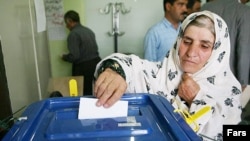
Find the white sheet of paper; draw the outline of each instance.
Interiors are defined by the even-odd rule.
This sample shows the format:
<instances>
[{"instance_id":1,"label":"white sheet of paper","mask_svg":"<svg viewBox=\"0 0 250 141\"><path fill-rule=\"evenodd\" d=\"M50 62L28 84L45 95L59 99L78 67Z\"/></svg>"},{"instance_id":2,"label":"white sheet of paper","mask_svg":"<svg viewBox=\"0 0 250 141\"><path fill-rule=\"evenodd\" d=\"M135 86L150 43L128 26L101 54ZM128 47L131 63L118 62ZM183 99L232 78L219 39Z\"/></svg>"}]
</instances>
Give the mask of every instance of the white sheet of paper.
<instances>
[{"instance_id":1,"label":"white sheet of paper","mask_svg":"<svg viewBox=\"0 0 250 141\"><path fill-rule=\"evenodd\" d=\"M36 14L35 12L37 23L36 21L37 25L37 32L41 32L46 31L46 17L45 10L44 1L42 0L35 0L34 2L35 8L35 10Z\"/></svg>"},{"instance_id":2,"label":"white sheet of paper","mask_svg":"<svg viewBox=\"0 0 250 141\"><path fill-rule=\"evenodd\" d=\"M119 101L114 104L114 105L109 108L99 107L96 106L97 99L95 98L80 98L79 111L78 115L78 119L90 119L107 118L122 117L126 117L128 112L128 101Z\"/></svg>"}]
</instances>

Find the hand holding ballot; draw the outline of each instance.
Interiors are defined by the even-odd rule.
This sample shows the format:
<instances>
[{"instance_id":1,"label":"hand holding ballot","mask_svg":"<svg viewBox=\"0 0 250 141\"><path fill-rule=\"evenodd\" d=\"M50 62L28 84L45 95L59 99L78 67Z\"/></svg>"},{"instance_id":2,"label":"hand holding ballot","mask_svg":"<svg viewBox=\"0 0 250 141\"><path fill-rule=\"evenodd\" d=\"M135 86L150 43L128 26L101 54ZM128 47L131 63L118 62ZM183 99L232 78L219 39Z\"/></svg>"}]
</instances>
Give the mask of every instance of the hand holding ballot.
<instances>
[{"instance_id":1,"label":"hand holding ballot","mask_svg":"<svg viewBox=\"0 0 250 141\"><path fill-rule=\"evenodd\" d=\"M89 119L106 118L123 117L127 117L128 109L128 101L119 101L115 103L112 107L106 108L105 108L101 106L100 107L96 106L97 99L93 98L86 98L82 97L81 99L80 97L79 111L78 115L78 119Z\"/></svg>"}]
</instances>

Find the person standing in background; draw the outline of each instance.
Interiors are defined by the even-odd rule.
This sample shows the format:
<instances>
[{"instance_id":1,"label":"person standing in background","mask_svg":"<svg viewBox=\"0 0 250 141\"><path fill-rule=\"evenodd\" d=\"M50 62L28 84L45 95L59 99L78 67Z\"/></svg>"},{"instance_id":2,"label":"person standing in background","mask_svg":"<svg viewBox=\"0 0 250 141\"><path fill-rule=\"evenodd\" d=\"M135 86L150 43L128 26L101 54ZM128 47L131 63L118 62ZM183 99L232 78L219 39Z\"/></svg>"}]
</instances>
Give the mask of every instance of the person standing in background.
<instances>
[{"instance_id":1,"label":"person standing in background","mask_svg":"<svg viewBox=\"0 0 250 141\"><path fill-rule=\"evenodd\" d=\"M180 28L181 22L182 21L183 21L187 14L187 6L188 0L164 0L163 3L164 12L165 14L163 19L158 23L153 26L148 30L144 39L144 58L150 61L155 61L153 62L161 61L164 59L167 54L169 50L173 45L177 37Z\"/></svg>"},{"instance_id":2,"label":"person standing in background","mask_svg":"<svg viewBox=\"0 0 250 141\"><path fill-rule=\"evenodd\" d=\"M65 19L66 26L70 31L70 32L67 38L67 45L69 52L68 54L63 54L62 57L63 60L72 63L72 75L75 76L83 76L84 78L83 94L86 95L92 95L93 90L92 85L93 85L94 73L96 65L101 59L99 55L97 42L96 41L95 35L93 31L87 27L83 26L80 22L80 18L78 13L76 11L70 10L71 11L66 12L64 16L64 21Z\"/></svg>"},{"instance_id":3,"label":"person standing in background","mask_svg":"<svg viewBox=\"0 0 250 141\"><path fill-rule=\"evenodd\" d=\"M201 0L188 0L187 8L188 14L188 15L192 13L200 11L201 7Z\"/></svg>"},{"instance_id":4,"label":"person standing in background","mask_svg":"<svg viewBox=\"0 0 250 141\"><path fill-rule=\"evenodd\" d=\"M224 19L228 26L230 38L231 47L230 62L230 66L232 70L232 71L236 77L240 82L242 86L242 90L243 92L246 87L246 86L250 84L250 50L250 7L249 7L245 5L239 0L214 0L214 1L207 3L202 6L201 10L208 10L218 14L220 16Z\"/></svg>"}]
</instances>

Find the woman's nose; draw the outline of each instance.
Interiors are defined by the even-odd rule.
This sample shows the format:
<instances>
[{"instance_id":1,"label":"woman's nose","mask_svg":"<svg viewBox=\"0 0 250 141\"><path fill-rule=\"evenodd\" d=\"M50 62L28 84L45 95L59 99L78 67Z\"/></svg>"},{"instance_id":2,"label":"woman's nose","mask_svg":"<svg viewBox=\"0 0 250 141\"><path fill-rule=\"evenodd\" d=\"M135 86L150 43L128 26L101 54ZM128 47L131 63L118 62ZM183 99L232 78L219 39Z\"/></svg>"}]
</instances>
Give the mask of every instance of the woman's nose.
<instances>
[{"instance_id":1,"label":"woman's nose","mask_svg":"<svg viewBox=\"0 0 250 141\"><path fill-rule=\"evenodd\" d=\"M197 56L197 45L193 44L192 44L188 47L187 54L188 57L193 57Z\"/></svg>"}]
</instances>

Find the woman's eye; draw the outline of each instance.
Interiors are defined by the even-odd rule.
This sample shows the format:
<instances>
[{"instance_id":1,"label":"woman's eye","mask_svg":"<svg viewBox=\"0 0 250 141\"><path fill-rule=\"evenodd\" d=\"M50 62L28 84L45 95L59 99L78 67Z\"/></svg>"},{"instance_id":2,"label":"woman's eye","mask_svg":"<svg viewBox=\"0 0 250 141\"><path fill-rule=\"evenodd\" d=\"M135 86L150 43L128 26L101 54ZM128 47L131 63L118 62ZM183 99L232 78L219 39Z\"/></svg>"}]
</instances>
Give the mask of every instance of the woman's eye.
<instances>
[{"instance_id":1,"label":"woman's eye","mask_svg":"<svg viewBox=\"0 0 250 141\"><path fill-rule=\"evenodd\" d=\"M208 46L202 45L203 48L208 48Z\"/></svg>"},{"instance_id":2,"label":"woman's eye","mask_svg":"<svg viewBox=\"0 0 250 141\"><path fill-rule=\"evenodd\" d=\"M189 40L184 40L183 42L186 44L191 44L191 41Z\"/></svg>"},{"instance_id":3,"label":"woman's eye","mask_svg":"<svg viewBox=\"0 0 250 141\"><path fill-rule=\"evenodd\" d=\"M203 49L204 48L210 48L210 46L208 45L201 45Z\"/></svg>"}]
</instances>

